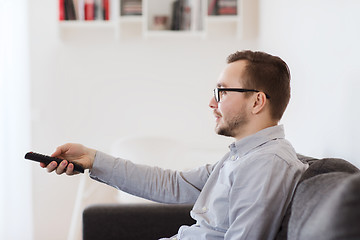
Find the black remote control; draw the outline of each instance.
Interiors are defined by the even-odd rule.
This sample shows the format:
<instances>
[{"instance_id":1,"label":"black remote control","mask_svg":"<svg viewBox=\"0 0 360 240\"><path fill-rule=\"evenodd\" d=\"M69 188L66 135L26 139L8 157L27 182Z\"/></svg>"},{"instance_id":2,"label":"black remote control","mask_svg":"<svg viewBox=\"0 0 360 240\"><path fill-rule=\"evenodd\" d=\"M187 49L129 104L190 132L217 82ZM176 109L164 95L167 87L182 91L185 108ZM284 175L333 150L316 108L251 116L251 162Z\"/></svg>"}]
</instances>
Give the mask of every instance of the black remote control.
<instances>
[{"instance_id":1,"label":"black remote control","mask_svg":"<svg viewBox=\"0 0 360 240\"><path fill-rule=\"evenodd\" d=\"M62 159L41 154L32 152L28 152L25 156L25 159L27 159L35 161L45 163L47 166L50 162L55 161L59 164L65 159ZM84 173L84 168L77 164L73 162L69 162L68 160L68 162L73 164L74 166L74 171L81 172L79 173Z\"/></svg>"}]
</instances>

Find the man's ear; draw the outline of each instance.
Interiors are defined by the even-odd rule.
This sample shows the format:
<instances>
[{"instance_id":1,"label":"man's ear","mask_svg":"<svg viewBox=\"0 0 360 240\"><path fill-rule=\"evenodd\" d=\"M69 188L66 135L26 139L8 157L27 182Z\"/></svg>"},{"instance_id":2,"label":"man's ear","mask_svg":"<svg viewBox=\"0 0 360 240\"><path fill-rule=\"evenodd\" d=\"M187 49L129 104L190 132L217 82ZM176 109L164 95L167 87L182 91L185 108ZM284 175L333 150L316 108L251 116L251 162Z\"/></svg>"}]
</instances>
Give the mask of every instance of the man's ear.
<instances>
[{"instance_id":1,"label":"man's ear","mask_svg":"<svg viewBox=\"0 0 360 240\"><path fill-rule=\"evenodd\" d=\"M257 114L261 112L264 108L266 104L267 101L266 94L262 92L257 92L254 98L253 106L252 111L253 114Z\"/></svg>"}]
</instances>

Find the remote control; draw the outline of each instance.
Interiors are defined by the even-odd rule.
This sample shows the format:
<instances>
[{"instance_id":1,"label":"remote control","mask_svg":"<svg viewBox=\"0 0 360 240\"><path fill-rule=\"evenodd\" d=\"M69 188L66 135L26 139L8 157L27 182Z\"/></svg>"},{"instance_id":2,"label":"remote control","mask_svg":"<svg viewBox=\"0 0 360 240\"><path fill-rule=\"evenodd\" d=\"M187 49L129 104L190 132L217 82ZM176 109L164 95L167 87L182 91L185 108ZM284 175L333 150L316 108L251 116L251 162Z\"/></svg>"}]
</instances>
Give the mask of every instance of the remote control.
<instances>
[{"instance_id":1,"label":"remote control","mask_svg":"<svg viewBox=\"0 0 360 240\"><path fill-rule=\"evenodd\" d=\"M62 159L41 154L32 152L28 152L25 156L25 159L27 159L35 161L45 163L47 166L50 162L55 161L59 164L65 159ZM74 166L74 171L84 173L84 168L77 164L73 162L69 162L68 160L68 162L73 164Z\"/></svg>"}]
</instances>

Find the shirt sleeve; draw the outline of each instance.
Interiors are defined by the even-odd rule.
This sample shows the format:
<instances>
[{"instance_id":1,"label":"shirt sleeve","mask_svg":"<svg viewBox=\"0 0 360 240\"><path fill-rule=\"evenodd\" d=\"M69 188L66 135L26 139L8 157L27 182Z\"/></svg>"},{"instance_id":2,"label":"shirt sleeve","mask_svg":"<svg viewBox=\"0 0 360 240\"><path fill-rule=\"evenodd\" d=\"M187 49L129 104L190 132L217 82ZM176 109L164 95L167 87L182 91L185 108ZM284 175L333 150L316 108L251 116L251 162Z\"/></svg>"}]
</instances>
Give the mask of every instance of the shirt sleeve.
<instances>
[{"instance_id":1,"label":"shirt sleeve","mask_svg":"<svg viewBox=\"0 0 360 240\"><path fill-rule=\"evenodd\" d=\"M107 184L130 194L158 202L165 203L192 204L196 201L211 172L214 167L213 165L208 165L189 171L183 171L165 170L160 168L137 164L127 160L113 157L99 151L97 151L93 167L90 173L90 177L96 180Z\"/></svg>"},{"instance_id":2,"label":"shirt sleeve","mask_svg":"<svg viewBox=\"0 0 360 240\"><path fill-rule=\"evenodd\" d=\"M274 239L279 228L284 215L291 198L293 190L301 175L301 168L290 165L285 161L276 155L274 156L266 156L253 162L244 163L242 173L247 173L234 178L233 186L230 191L229 196L229 228L225 234L225 240L256 239Z\"/></svg>"}]
</instances>

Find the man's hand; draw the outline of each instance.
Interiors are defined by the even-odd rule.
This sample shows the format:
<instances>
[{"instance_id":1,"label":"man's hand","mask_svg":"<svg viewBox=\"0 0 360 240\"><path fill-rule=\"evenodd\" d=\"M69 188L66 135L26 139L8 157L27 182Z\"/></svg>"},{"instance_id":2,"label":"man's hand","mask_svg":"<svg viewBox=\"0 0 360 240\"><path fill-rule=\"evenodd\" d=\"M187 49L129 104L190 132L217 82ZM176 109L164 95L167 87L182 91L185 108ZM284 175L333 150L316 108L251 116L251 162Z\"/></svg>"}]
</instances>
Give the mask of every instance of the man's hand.
<instances>
[{"instance_id":1,"label":"man's hand","mask_svg":"<svg viewBox=\"0 0 360 240\"><path fill-rule=\"evenodd\" d=\"M82 166L85 169L90 169L92 168L96 152L96 150L88 148L80 144L67 143L61 146L57 147L56 151L50 156L59 158L64 159L59 165L54 161L48 164L40 163L40 167L47 168L48 172L52 172L54 171L58 174L66 173L67 175L71 175L78 174L78 172L74 171L74 165L67 161L75 162Z\"/></svg>"}]
</instances>

